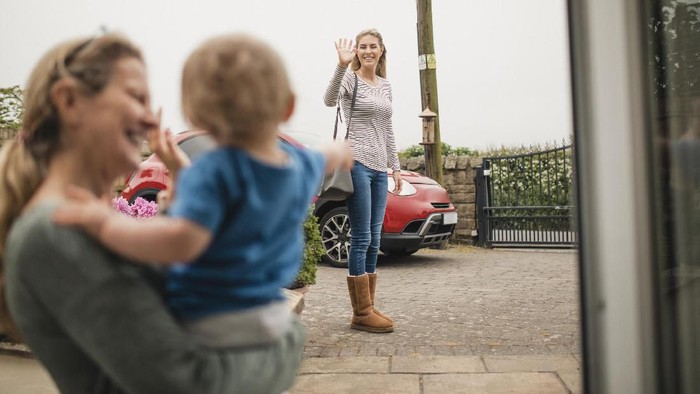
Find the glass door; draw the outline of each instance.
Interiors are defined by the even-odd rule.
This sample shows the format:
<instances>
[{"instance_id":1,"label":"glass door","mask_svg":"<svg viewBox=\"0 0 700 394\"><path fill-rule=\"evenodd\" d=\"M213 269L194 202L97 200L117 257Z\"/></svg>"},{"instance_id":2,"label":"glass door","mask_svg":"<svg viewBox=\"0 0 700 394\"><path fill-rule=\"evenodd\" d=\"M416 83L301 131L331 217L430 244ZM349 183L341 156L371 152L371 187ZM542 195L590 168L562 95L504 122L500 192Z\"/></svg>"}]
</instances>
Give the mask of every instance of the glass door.
<instances>
[{"instance_id":1,"label":"glass door","mask_svg":"<svg viewBox=\"0 0 700 394\"><path fill-rule=\"evenodd\" d=\"M659 388L665 392L696 393L700 391L700 1L647 0L644 8L643 21L646 45L645 60L647 67L645 77L654 170L650 174L653 178L655 192L653 196L655 213L654 240L658 250L654 274L657 289L660 371Z\"/></svg>"},{"instance_id":2,"label":"glass door","mask_svg":"<svg viewBox=\"0 0 700 394\"><path fill-rule=\"evenodd\" d=\"M580 246L584 366L584 386L589 393L700 393L700 0L569 0L571 32Z\"/></svg>"}]
</instances>

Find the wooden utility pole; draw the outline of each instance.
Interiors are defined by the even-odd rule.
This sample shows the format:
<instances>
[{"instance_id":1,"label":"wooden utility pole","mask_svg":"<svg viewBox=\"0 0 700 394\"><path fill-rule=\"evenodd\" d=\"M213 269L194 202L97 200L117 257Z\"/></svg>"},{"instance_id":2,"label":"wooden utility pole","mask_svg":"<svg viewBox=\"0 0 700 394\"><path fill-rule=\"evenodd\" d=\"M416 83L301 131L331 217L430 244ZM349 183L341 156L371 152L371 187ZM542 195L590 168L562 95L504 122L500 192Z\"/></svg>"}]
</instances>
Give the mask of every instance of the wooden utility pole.
<instances>
[{"instance_id":1,"label":"wooden utility pole","mask_svg":"<svg viewBox=\"0 0 700 394\"><path fill-rule=\"evenodd\" d=\"M442 170L442 159L439 121L439 113L436 72L436 62L433 38L432 7L432 0L416 0L417 6L417 27L421 96L421 111L428 109L434 112L438 115L434 120L434 141L420 143L424 146L425 155L426 175L432 178L441 184L443 183Z\"/></svg>"}]
</instances>

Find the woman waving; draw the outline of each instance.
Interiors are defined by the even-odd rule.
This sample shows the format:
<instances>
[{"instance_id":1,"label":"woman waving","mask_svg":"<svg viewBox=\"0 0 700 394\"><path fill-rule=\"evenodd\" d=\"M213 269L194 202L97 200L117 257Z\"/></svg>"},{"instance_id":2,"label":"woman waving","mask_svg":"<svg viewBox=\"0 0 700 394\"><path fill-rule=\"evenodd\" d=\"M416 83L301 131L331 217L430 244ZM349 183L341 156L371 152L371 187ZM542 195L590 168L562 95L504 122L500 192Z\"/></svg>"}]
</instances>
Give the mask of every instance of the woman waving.
<instances>
[{"instance_id":1,"label":"woman waving","mask_svg":"<svg viewBox=\"0 0 700 394\"><path fill-rule=\"evenodd\" d=\"M351 39L340 39L335 44L338 55L338 64L324 96L326 106L334 106L340 101L345 118L349 123L348 138L356 160L351 171L355 191L346 201L352 234L348 265L349 271L347 281L353 312L351 328L365 331L382 333L393 331L393 321L373 307L377 281L376 264L380 244L381 230L387 202L387 167L392 170L395 183L394 194L399 194L402 185L398 157L392 125L392 86L386 78L386 51L381 34L375 29L366 29L357 34L354 47Z\"/></svg>"}]
</instances>

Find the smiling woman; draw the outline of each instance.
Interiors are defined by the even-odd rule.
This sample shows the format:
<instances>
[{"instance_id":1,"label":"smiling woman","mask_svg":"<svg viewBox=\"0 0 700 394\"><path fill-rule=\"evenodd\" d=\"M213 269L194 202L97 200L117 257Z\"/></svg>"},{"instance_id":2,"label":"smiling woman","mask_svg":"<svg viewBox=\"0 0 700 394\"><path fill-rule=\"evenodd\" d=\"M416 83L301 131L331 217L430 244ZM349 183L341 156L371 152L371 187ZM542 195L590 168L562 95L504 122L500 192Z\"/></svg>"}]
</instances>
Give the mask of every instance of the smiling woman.
<instances>
[{"instance_id":1,"label":"smiling woman","mask_svg":"<svg viewBox=\"0 0 700 394\"><path fill-rule=\"evenodd\" d=\"M351 328L371 332L381 333L392 332L394 328L392 319L384 315L373 307L377 279L376 268L377 258L380 247L382 225L387 203L387 167L391 168L394 184L393 193L399 196L402 189L402 180L392 122L393 106L392 86L386 78L386 61L387 51L381 34L375 29L366 29L357 34L354 47L351 40L339 39L335 44L338 56L338 63L324 96L326 106L342 105L347 123L347 137L353 150L355 162L351 173L354 191L346 200L350 229L352 235L348 257L349 274L347 278L348 289L353 311Z\"/></svg>"}]
</instances>

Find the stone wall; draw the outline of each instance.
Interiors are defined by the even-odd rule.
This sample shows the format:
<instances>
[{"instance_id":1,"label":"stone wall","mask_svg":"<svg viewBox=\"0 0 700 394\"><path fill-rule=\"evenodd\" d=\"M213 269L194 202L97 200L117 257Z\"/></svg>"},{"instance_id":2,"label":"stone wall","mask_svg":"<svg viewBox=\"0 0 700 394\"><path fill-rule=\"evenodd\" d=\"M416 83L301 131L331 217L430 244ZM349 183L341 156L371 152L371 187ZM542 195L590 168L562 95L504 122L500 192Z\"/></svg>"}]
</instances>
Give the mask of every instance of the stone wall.
<instances>
[{"instance_id":1,"label":"stone wall","mask_svg":"<svg viewBox=\"0 0 700 394\"><path fill-rule=\"evenodd\" d=\"M17 131L9 129L0 129L0 145L1 147L4 143L4 142L15 138L16 137Z\"/></svg>"},{"instance_id":2,"label":"stone wall","mask_svg":"<svg viewBox=\"0 0 700 394\"><path fill-rule=\"evenodd\" d=\"M476 190L475 183L476 167L481 167L482 159L477 157L449 155L443 158L443 185L448 191L451 201L457 209L459 217L452 242L473 244L474 238L472 234L476 234L477 225L476 218ZM400 160L402 169L419 173L425 176L425 161L423 156Z\"/></svg>"}]
</instances>

